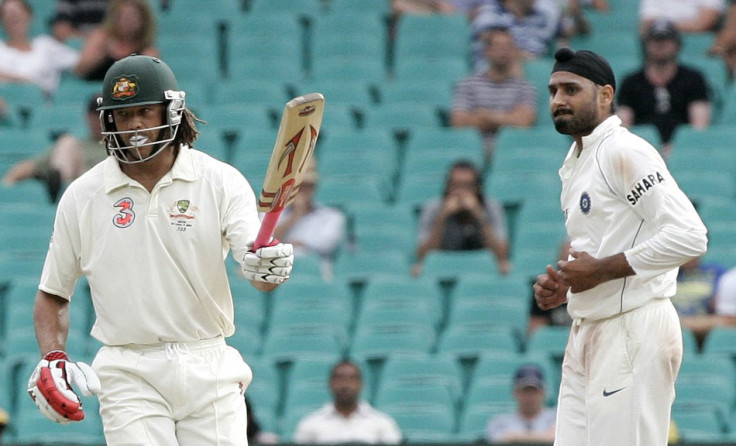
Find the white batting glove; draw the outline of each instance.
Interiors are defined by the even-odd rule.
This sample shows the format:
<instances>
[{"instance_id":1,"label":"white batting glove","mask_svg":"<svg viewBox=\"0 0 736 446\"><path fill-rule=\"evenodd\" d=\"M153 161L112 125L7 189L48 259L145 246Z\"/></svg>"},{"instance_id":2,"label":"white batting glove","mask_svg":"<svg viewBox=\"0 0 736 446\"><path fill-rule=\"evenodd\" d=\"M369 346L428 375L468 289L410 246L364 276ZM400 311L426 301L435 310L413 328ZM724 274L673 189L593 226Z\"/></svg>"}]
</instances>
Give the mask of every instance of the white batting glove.
<instances>
[{"instance_id":1,"label":"white batting glove","mask_svg":"<svg viewBox=\"0 0 736 446\"><path fill-rule=\"evenodd\" d=\"M52 421L65 425L73 421L81 421L85 416L81 401L72 388L71 383L85 396L91 396L100 392L101 388L100 382L96 374L88 364L81 362L71 362L64 351L56 350L46 354L34 370L28 382L28 392L43 415Z\"/></svg>"},{"instance_id":2,"label":"white batting glove","mask_svg":"<svg viewBox=\"0 0 736 446\"><path fill-rule=\"evenodd\" d=\"M244 256L243 272L244 276L250 280L280 284L288 279L292 269L294 257L292 244L278 243L277 244L260 248L254 252L249 252Z\"/></svg>"}]
</instances>

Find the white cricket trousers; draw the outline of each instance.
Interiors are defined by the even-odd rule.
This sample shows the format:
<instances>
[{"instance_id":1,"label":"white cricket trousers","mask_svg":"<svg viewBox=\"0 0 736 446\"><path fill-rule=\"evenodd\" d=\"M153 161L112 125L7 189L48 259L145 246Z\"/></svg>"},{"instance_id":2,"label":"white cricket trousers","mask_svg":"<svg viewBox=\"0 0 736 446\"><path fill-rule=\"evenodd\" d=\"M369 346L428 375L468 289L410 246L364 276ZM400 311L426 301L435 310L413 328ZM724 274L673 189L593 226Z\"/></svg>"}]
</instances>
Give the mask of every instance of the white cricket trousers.
<instances>
[{"instance_id":1,"label":"white cricket trousers","mask_svg":"<svg viewBox=\"0 0 736 446\"><path fill-rule=\"evenodd\" d=\"M152 346L103 346L92 364L102 383L102 392L98 398L107 446L247 446L246 426L247 420L244 393L252 378L252 372L237 350L226 345L224 339L220 337L191 343L164 343Z\"/></svg>"},{"instance_id":2,"label":"white cricket trousers","mask_svg":"<svg viewBox=\"0 0 736 446\"><path fill-rule=\"evenodd\" d=\"M573 322L564 357L558 402L555 446L667 446L672 403L675 397L675 383L682 359L682 334L678 314L669 299L658 299L642 307L609 319L595 321L577 320Z\"/></svg>"}]
</instances>

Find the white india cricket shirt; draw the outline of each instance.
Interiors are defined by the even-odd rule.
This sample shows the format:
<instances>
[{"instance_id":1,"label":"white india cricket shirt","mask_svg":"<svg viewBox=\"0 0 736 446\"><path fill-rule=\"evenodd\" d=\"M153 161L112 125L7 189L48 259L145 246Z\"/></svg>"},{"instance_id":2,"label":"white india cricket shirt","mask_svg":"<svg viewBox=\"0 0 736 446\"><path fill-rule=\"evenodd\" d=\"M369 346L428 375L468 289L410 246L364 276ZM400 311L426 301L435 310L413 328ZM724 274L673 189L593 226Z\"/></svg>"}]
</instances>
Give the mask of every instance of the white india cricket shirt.
<instances>
[{"instance_id":1,"label":"white india cricket shirt","mask_svg":"<svg viewBox=\"0 0 736 446\"><path fill-rule=\"evenodd\" d=\"M107 345L148 344L164 342L188 342L233 334L233 306L224 259L231 248L235 259L242 259L260 227L253 191L244 177L234 168L194 149L182 146L171 171L159 181L151 193L123 173L113 156L92 168L68 187L58 205L52 241L47 256L39 289L69 299L80 274L87 277L97 318L92 331L94 337Z\"/></svg>"},{"instance_id":2,"label":"white india cricket shirt","mask_svg":"<svg viewBox=\"0 0 736 446\"><path fill-rule=\"evenodd\" d=\"M707 240L705 227L688 198L679 188L656 149L647 142L622 127L619 117L611 116L602 123L589 135L583 138L583 149L579 154L574 142L559 172L562 181L561 204L572 248L578 251L586 251L595 258L602 258L623 252L636 275L606 282L586 292L568 294L568 311L573 318L603 319L639 307L654 299L671 297L676 291L676 277L679 265L705 252Z\"/></svg>"}]
</instances>

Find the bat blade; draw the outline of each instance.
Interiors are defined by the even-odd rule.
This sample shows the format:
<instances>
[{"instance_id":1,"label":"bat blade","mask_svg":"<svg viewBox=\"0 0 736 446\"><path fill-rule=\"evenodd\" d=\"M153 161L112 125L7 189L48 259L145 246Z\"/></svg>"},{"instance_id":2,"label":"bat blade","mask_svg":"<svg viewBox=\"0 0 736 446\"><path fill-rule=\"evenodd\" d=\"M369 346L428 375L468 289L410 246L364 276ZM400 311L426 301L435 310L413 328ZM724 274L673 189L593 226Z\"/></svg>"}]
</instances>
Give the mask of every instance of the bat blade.
<instances>
[{"instance_id":1,"label":"bat blade","mask_svg":"<svg viewBox=\"0 0 736 446\"><path fill-rule=\"evenodd\" d=\"M260 230L254 245L254 251L270 242L278 219L283 209L291 203L298 191L318 138L324 111L324 96L319 93L310 93L293 99L285 104L276 140L257 205L259 211L265 213Z\"/></svg>"}]
</instances>

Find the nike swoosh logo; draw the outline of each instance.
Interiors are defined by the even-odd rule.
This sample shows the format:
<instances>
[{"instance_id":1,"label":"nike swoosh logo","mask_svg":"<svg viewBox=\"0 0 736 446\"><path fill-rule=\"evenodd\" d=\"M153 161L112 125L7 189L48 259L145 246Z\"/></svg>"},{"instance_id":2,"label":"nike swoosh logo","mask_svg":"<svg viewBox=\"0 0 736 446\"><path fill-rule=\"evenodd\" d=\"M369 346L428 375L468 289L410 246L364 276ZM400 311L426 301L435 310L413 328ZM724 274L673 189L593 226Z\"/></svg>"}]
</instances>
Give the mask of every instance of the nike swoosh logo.
<instances>
[{"instance_id":1,"label":"nike swoosh logo","mask_svg":"<svg viewBox=\"0 0 736 446\"><path fill-rule=\"evenodd\" d=\"M607 397L619 392L625 389L627 387L623 387L616 390L611 391L609 392L604 389L603 392L603 397Z\"/></svg>"}]
</instances>

